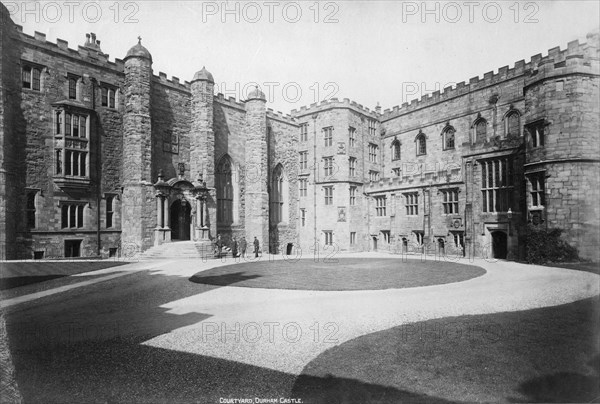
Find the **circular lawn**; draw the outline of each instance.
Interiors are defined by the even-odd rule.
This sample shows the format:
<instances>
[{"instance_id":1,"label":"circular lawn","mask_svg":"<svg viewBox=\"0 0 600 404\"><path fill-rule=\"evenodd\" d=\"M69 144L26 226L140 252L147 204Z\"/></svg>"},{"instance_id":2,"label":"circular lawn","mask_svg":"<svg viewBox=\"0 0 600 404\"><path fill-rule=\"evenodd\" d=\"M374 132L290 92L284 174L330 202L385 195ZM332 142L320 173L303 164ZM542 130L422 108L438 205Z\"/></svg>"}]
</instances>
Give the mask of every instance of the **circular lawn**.
<instances>
[{"instance_id":1,"label":"circular lawn","mask_svg":"<svg viewBox=\"0 0 600 404\"><path fill-rule=\"evenodd\" d=\"M338 258L335 263L303 259L291 262L282 260L261 262L241 263L223 266L199 272L191 277L190 281L201 284L258 288L334 291L347 290L373 290L415 287L450 283L463 281L483 275L485 270L476 266L445 262L392 259L394 258Z\"/></svg>"}]
</instances>

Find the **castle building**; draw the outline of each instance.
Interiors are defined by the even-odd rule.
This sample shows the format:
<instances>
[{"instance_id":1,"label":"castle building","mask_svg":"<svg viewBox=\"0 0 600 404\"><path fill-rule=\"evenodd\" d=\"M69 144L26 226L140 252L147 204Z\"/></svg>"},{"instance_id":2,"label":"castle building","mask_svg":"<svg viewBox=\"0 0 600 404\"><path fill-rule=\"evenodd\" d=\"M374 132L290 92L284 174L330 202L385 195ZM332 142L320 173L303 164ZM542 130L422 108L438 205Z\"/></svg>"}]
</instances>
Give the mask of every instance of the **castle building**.
<instances>
[{"instance_id":1,"label":"castle building","mask_svg":"<svg viewBox=\"0 0 600 404\"><path fill-rule=\"evenodd\" d=\"M599 239L599 41L598 34L589 34L586 43L576 41L513 65L390 109L368 109L348 99L332 99L281 115L267 108L265 96L258 87L242 102L214 93L214 76L202 67L188 83L152 70L153 57L140 41L121 59L109 61L94 33L88 35L85 43L73 51L63 39L50 44L41 32L29 37L10 18L2 5L0 36L0 259L118 256L131 249L139 252L179 240L209 241L216 236L258 238L265 251L287 254L346 251L418 252L458 258L464 255L516 259L523 255L522 237L527 226L564 229L564 238L585 258L597 260Z\"/></svg>"}]
</instances>

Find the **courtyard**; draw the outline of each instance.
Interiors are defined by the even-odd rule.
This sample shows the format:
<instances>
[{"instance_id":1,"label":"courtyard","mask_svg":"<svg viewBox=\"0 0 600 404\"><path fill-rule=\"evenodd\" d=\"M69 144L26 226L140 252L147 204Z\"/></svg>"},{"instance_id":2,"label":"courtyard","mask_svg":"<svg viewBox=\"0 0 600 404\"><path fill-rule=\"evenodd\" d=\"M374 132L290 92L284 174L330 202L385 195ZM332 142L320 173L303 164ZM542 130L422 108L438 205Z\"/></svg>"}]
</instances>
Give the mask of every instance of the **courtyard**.
<instances>
[{"instance_id":1,"label":"courtyard","mask_svg":"<svg viewBox=\"0 0 600 404\"><path fill-rule=\"evenodd\" d=\"M362 253L292 260L267 255L250 263L231 260L157 260L115 265L84 263L39 263L27 272L27 279L3 280L2 303L17 380L25 402L232 402L236 399L258 402L346 403L449 402L589 402L598 398L598 308L599 278L596 274L568 269L535 266L503 261L467 260L451 262L398 257L381 253ZM3 264L2 277L14 277L18 273L9 266L32 263Z\"/></svg>"}]
</instances>

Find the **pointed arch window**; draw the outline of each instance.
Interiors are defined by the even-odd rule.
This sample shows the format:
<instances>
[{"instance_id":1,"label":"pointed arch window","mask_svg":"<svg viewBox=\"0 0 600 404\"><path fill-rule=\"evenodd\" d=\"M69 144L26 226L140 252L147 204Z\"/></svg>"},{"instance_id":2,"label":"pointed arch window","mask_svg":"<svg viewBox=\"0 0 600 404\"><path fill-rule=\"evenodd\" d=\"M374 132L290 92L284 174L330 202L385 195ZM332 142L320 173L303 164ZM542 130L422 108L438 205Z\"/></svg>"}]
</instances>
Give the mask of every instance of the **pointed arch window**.
<instances>
[{"instance_id":1,"label":"pointed arch window","mask_svg":"<svg viewBox=\"0 0 600 404\"><path fill-rule=\"evenodd\" d=\"M400 141L396 138L395 138L391 145L392 153L392 161L399 160L401 159L401 146Z\"/></svg>"},{"instance_id":2,"label":"pointed arch window","mask_svg":"<svg viewBox=\"0 0 600 404\"><path fill-rule=\"evenodd\" d=\"M455 130L453 126L447 125L442 132L443 150L450 150L455 149Z\"/></svg>"},{"instance_id":3,"label":"pointed arch window","mask_svg":"<svg viewBox=\"0 0 600 404\"><path fill-rule=\"evenodd\" d=\"M418 156L422 155L426 155L427 152L426 147L426 138L425 134L420 131L416 138L415 137L416 147L416 155Z\"/></svg>"},{"instance_id":4,"label":"pointed arch window","mask_svg":"<svg viewBox=\"0 0 600 404\"><path fill-rule=\"evenodd\" d=\"M505 116L504 122L505 126L505 136L521 136L520 119L520 114L517 110L511 109Z\"/></svg>"},{"instance_id":5,"label":"pointed arch window","mask_svg":"<svg viewBox=\"0 0 600 404\"><path fill-rule=\"evenodd\" d=\"M219 162L217 167L216 178L217 210L217 222L221 224L233 224L233 208L234 194L232 170L233 164L230 157L226 155Z\"/></svg>"},{"instance_id":6,"label":"pointed arch window","mask_svg":"<svg viewBox=\"0 0 600 404\"><path fill-rule=\"evenodd\" d=\"M486 141L487 139L487 121L479 115L478 117L473 124L474 135L474 143L482 143Z\"/></svg>"}]
</instances>

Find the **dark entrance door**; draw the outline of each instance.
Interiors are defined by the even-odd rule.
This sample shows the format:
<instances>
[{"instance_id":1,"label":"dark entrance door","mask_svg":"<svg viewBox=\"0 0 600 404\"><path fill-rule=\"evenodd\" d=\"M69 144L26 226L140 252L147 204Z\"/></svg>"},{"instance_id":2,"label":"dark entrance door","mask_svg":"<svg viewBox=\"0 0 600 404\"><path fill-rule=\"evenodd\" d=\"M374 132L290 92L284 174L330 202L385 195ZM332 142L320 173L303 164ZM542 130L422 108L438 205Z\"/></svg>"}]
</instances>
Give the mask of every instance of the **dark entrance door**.
<instances>
[{"instance_id":1,"label":"dark entrance door","mask_svg":"<svg viewBox=\"0 0 600 404\"><path fill-rule=\"evenodd\" d=\"M377 251L377 237L375 236L372 237L373 241L373 251Z\"/></svg>"},{"instance_id":2,"label":"dark entrance door","mask_svg":"<svg viewBox=\"0 0 600 404\"><path fill-rule=\"evenodd\" d=\"M171 238L174 240L190 240L191 209L191 207L189 203L178 200L171 205L170 212L171 234Z\"/></svg>"},{"instance_id":3,"label":"dark entrance door","mask_svg":"<svg viewBox=\"0 0 600 404\"><path fill-rule=\"evenodd\" d=\"M491 233L492 237L492 248L493 258L502 259L506 259L507 255L507 236L505 232L501 231L495 231Z\"/></svg>"}]
</instances>

